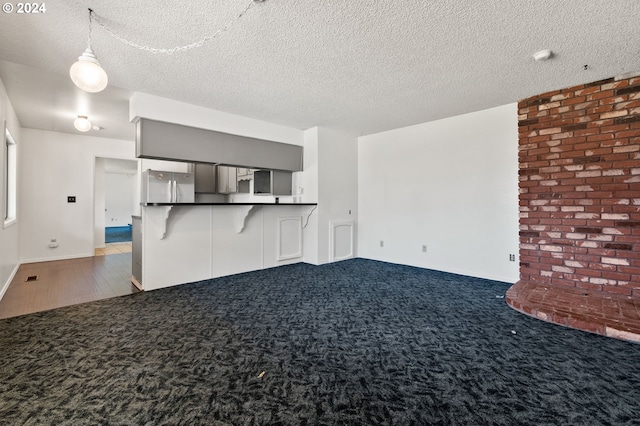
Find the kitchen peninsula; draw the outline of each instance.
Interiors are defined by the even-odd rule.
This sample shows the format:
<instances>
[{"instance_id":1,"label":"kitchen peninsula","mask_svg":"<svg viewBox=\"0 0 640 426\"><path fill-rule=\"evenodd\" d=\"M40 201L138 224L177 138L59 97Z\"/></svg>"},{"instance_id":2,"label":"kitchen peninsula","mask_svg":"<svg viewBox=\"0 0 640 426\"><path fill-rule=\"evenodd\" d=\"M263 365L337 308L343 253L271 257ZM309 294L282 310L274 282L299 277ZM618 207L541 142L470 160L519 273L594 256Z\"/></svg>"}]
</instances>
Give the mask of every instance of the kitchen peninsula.
<instances>
[{"instance_id":1,"label":"kitchen peninsula","mask_svg":"<svg viewBox=\"0 0 640 426\"><path fill-rule=\"evenodd\" d=\"M201 175L204 180L194 179L195 198L190 202L177 196L182 203L173 203L157 199L140 199L141 282L145 291L218 277L301 262L318 265L355 256L355 218L357 214L357 169L352 167L357 154L356 140L349 135L326 129L315 128L301 130L135 92L130 101L130 120L136 124L136 157L140 158L140 173L148 169ZM176 180L177 188L179 193L183 182Z\"/></svg>"},{"instance_id":2,"label":"kitchen peninsula","mask_svg":"<svg viewBox=\"0 0 640 426\"><path fill-rule=\"evenodd\" d=\"M317 205L312 203L192 203L188 204L142 205L141 235L142 263L142 275L139 279L144 290L153 289L299 262L303 259L303 235Z\"/></svg>"}]
</instances>

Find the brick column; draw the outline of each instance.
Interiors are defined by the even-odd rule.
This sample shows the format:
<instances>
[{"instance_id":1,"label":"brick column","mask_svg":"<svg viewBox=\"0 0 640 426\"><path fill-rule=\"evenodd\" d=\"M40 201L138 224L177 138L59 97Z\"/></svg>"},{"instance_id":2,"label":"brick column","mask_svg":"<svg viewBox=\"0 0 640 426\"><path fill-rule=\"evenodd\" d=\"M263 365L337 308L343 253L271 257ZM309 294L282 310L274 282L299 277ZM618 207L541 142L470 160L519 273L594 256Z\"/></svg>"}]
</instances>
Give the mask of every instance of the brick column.
<instances>
[{"instance_id":1,"label":"brick column","mask_svg":"<svg viewBox=\"0 0 640 426\"><path fill-rule=\"evenodd\" d=\"M534 96L519 102L520 274L521 281L554 284L640 297L640 77L619 80L609 79Z\"/></svg>"}]
</instances>

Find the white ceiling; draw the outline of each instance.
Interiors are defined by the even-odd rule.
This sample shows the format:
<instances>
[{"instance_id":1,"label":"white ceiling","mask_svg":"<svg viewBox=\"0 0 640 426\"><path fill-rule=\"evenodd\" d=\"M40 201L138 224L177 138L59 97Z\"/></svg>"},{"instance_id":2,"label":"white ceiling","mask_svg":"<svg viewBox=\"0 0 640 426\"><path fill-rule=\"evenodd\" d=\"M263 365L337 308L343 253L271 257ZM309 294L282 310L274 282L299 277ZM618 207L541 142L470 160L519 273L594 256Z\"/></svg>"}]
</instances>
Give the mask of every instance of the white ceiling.
<instances>
[{"instance_id":1,"label":"white ceiling","mask_svg":"<svg viewBox=\"0 0 640 426\"><path fill-rule=\"evenodd\" d=\"M127 122L129 96L138 91L303 129L319 125L346 130L359 136L514 102L539 93L640 70L640 0L332 0L298 1L270 0L255 4L248 0L193 1L111 0L96 2L65 0L48 3L45 14L32 15L4 14L0 17L0 74L23 127L75 133L71 123L76 114L84 113L105 129L88 134L133 140L133 126ZM118 41L94 23L92 47L109 76L109 88L100 94L85 94L75 88L68 78L68 69L87 46L89 5L100 19L124 37L145 46L167 48L188 44L217 31L250 4L246 14L227 30L198 48L169 55L148 53ZM555 57L545 62L535 62L531 55L540 49L552 49Z\"/></svg>"}]
</instances>

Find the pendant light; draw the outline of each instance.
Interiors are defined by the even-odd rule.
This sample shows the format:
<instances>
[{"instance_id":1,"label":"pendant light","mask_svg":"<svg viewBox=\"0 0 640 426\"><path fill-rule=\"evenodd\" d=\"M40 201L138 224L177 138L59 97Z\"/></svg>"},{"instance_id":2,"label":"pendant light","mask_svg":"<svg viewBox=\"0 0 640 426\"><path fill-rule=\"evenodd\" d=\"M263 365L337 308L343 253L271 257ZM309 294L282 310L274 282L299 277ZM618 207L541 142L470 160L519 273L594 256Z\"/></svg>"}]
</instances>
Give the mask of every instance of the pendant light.
<instances>
[{"instance_id":1,"label":"pendant light","mask_svg":"<svg viewBox=\"0 0 640 426\"><path fill-rule=\"evenodd\" d=\"M70 67L70 76L75 85L86 92L95 93L99 92L105 89L108 83L108 77L106 73L99 63L91 47L92 39L91 26L92 28L93 13L92 9L89 9L89 35L87 48L74 64Z\"/></svg>"},{"instance_id":2,"label":"pendant light","mask_svg":"<svg viewBox=\"0 0 640 426\"><path fill-rule=\"evenodd\" d=\"M79 115L74 121L74 126L77 130L81 132L85 132L89 131L92 127L92 123L89 121L87 116L81 116Z\"/></svg>"}]
</instances>

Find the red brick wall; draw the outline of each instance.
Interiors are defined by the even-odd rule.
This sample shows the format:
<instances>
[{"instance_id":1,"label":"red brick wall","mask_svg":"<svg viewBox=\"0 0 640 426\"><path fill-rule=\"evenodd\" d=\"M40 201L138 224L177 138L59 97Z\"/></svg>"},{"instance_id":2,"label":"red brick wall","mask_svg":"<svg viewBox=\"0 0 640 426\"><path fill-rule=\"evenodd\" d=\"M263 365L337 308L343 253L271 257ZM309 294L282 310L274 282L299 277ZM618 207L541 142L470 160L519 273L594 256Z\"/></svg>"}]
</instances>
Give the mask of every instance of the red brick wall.
<instances>
[{"instance_id":1,"label":"red brick wall","mask_svg":"<svg viewBox=\"0 0 640 426\"><path fill-rule=\"evenodd\" d=\"M519 102L520 274L521 280L563 285L627 295L640 296L640 77L618 80L610 79L542 94Z\"/></svg>"}]
</instances>

